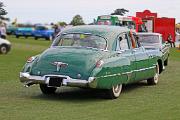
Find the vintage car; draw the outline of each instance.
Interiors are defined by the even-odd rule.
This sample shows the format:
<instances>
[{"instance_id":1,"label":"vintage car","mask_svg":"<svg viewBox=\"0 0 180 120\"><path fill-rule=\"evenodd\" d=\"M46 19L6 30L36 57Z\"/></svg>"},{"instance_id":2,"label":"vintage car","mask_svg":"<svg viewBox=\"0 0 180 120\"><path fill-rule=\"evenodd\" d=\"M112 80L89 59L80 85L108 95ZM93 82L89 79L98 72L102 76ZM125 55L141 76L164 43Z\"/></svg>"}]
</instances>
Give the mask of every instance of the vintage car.
<instances>
[{"instance_id":1,"label":"vintage car","mask_svg":"<svg viewBox=\"0 0 180 120\"><path fill-rule=\"evenodd\" d=\"M169 43L165 42L164 41L162 38L162 34L156 33L137 33L139 40L138 40L141 44L146 50L159 50L159 53L157 55L162 62L159 67L161 73L164 68L165 70L165 66L169 65L168 64L168 58L170 53L169 49L170 47Z\"/></svg>"},{"instance_id":2,"label":"vintage car","mask_svg":"<svg viewBox=\"0 0 180 120\"><path fill-rule=\"evenodd\" d=\"M0 38L0 54L6 54L10 51L11 47L11 43L7 40Z\"/></svg>"},{"instance_id":3,"label":"vintage car","mask_svg":"<svg viewBox=\"0 0 180 120\"><path fill-rule=\"evenodd\" d=\"M6 31L7 34L10 35L14 35L16 30L17 30L17 27L12 25L8 25Z\"/></svg>"},{"instance_id":4,"label":"vintage car","mask_svg":"<svg viewBox=\"0 0 180 120\"><path fill-rule=\"evenodd\" d=\"M41 25L37 25L35 28L34 34L34 38L37 40L39 38L45 38L47 40L52 40L54 32L54 30L49 26Z\"/></svg>"},{"instance_id":5,"label":"vintage car","mask_svg":"<svg viewBox=\"0 0 180 120\"><path fill-rule=\"evenodd\" d=\"M32 27L18 27L15 32L16 39L17 38L21 37L21 36L26 38L31 37L32 37L34 32L34 28Z\"/></svg>"},{"instance_id":6,"label":"vintage car","mask_svg":"<svg viewBox=\"0 0 180 120\"><path fill-rule=\"evenodd\" d=\"M140 45L135 37L131 34L129 29L125 27L113 26L102 26L94 25L88 26L78 26L67 29L61 32L53 42L50 48L49 48L42 53L38 55L29 58L26 63L24 67L20 73L20 80L26 87L30 86L34 84L40 84L40 88L43 94L50 94L55 92L58 87L64 86L81 87L98 89L102 89L107 97L112 99L119 97L122 89L122 85L143 80L147 80L148 85L154 85L158 83L159 68L159 64L157 56L151 54L151 50L147 51Z\"/></svg>"}]
</instances>

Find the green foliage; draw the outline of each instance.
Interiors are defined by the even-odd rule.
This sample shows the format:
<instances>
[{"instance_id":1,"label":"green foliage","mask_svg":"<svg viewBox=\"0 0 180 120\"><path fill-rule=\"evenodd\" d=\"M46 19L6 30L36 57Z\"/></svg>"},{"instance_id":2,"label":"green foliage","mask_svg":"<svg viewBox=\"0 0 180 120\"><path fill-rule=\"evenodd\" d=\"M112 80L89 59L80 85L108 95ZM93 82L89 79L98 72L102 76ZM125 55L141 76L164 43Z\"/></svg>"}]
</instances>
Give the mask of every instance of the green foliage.
<instances>
[{"instance_id":1,"label":"green foliage","mask_svg":"<svg viewBox=\"0 0 180 120\"><path fill-rule=\"evenodd\" d=\"M125 86L120 97L118 99L112 100L103 99L101 92L97 91L84 89L74 88L67 88L63 87L59 89L56 94L46 96L41 93L39 87L36 85L32 86L29 88L24 88L19 80L19 73L28 57L38 54L50 46L51 42L42 39L38 40L34 40L33 38L24 39L24 38L17 39L14 37L7 37L12 43L12 51L6 55L0 55L0 120L68 120L180 120L180 77L179 73L180 69L180 59L179 61L180 54L177 50L172 48L171 51L169 64L160 76L160 80L158 85L154 86L147 86L146 82L142 82Z\"/></svg>"},{"instance_id":2,"label":"green foliage","mask_svg":"<svg viewBox=\"0 0 180 120\"><path fill-rule=\"evenodd\" d=\"M59 22L57 23L61 26L66 26L67 24L67 23L63 21L64 22Z\"/></svg>"},{"instance_id":3,"label":"green foliage","mask_svg":"<svg viewBox=\"0 0 180 120\"><path fill-rule=\"evenodd\" d=\"M75 15L72 20L70 24L71 25L75 26L80 25L84 25L85 24L82 17L79 15Z\"/></svg>"},{"instance_id":4,"label":"green foliage","mask_svg":"<svg viewBox=\"0 0 180 120\"><path fill-rule=\"evenodd\" d=\"M7 11L3 8L4 6L3 2L0 2L0 19L5 20L9 20L9 18L6 18L3 16L7 14Z\"/></svg>"},{"instance_id":5,"label":"green foliage","mask_svg":"<svg viewBox=\"0 0 180 120\"><path fill-rule=\"evenodd\" d=\"M114 12L110 14L113 15L119 15L124 16L124 14L127 14L125 13L130 11L123 8L119 9L114 10Z\"/></svg>"}]
</instances>

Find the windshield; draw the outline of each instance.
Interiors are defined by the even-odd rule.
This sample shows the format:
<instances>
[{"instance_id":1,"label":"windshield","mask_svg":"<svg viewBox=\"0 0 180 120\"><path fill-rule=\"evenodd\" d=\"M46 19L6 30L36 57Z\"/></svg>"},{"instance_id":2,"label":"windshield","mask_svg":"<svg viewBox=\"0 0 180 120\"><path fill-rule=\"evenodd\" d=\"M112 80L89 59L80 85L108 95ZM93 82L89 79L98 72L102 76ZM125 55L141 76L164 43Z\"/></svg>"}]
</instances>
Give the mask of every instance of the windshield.
<instances>
[{"instance_id":1,"label":"windshield","mask_svg":"<svg viewBox=\"0 0 180 120\"><path fill-rule=\"evenodd\" d=\"M99 20L97 24L100 25L112 25L112 22L109 20L100 20L100 22Z\"/></svg>"},{"instance_id":2,"label":"windshield","mask_svg":"<svg viewBox=\"0 0 180 120\"><path fill-rule=\"evenodd\" d=\"M153 43L159 43L159 36L157 35L138 35L139 39L139 42L144 43L152 44Z\"/></svg>"},{"instance_id":3,"label":"windshield","mask_svg":"<svg viewBox=\"0 0 180 120\"><path fill-rule=\"evenodd\" d=\"M36 26L36 28L34 29L39 30L45 30L52 29L48 26Z\"/></svg>"},{"instance_id":4,"label":"windshield","mask_svg":"<svg viewBox=\"0 0 180 120\"><path fill-rule=\"evenodd\" d=\"M88 47L102 49L106 49L107 44L106 40L102 37L94 35L88 34L80 34L75 33L73 34L65 34L59 37L56 38L52 45L53 46L66 46L81 47Z\"/></svg>"}]
</instances>

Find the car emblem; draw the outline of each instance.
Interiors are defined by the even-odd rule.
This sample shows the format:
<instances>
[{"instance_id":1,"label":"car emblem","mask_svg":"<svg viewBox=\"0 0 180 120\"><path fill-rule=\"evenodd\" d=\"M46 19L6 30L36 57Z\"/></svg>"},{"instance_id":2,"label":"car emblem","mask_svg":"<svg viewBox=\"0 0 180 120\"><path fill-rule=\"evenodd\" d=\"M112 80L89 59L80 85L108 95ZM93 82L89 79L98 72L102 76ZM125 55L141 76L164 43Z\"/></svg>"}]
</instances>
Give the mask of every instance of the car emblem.
<instances>
[{"instance_id":1,"label":"car emblem","mask_svg":"<svg viewBox=\"0 0 180 120\"><path fill-rule=\"evenodd\" d=\"M60 71L60 68L65 68L69 65L67 63L59 62L55 62L51 63L51 64L56 66L56 70L57 72Z\"/></svg>"}]
</instances>

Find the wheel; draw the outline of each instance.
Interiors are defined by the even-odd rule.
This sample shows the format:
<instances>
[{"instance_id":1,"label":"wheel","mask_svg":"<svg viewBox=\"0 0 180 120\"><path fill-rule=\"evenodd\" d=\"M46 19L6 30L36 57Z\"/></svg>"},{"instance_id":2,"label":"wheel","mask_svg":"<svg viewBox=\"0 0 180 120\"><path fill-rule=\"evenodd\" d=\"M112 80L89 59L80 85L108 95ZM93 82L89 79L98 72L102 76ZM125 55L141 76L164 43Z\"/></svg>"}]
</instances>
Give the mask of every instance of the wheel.
<instances>
[{"instance_id":1,"label":"wheel","mask_svg":"<svg viewBox=\"0 0 180 120\"><path fill-rule=\"evenodd\" d=\"M53 87L49 87L45 84L40 84L40 88L43 94L51 94L55 93L55 92L57 88Z\"/></svg>"},{"instance_id":2,"label":"wheel","mask_svg":"<svg viewBox=\"0 0 180 120\"><path fill-rule=\"evenodd\" d=\"M154 77L147 79L147 84L150 85L156 85L158 83L159 77L159 65L157 63L156 68L156 72L154 76Z\"/></svg>"},{"instance_id":3,"label":"wheel","mask_svg":"<svg viewBox=\"0 0 180 120\"><path fill-rule=\"evenodd\" d=\"M168 64L168 58L164 61L164 65L167 66Z\"/></svg>"},{"instance_id":4,"label":"wheel","mask_svg":"<svg viewBox=\"0 0 180 120\"><path fill-rule=\"evenodd\" d=\"M3 54L7 54L8 50L7 46L5 45L1 45L0 48L0 53Z\"/></svg>"},{"instance_id":5,"label":"wheel","mask_svg":"<svg viewBox=\"0 0 180 120\"><path fill-rule=\"evenodd\" d=\"M38 37L33 38L36 40L38 40Z\"/></svg>"},{"instance_id":6,"label":"wheel","mask_svg":"<svg viewBox=\"0 0 180 120\"><path fill-rule=\"evenodd\" d=\"M52 36L50 35L51 36L44 38L47 40L52 40Z\"/></svg>"},{"instance_id":7,"label":"wheel","mask_svg":"<svg viewBox=\"0 0 180 120\"><path fill-rule=\"evenodd\" d=\"M122 90L122 84L119 84L112 87L112 88L106 91L106 97L110 99L115 99L119 97Z\"/></svg>"}]
</instances>

